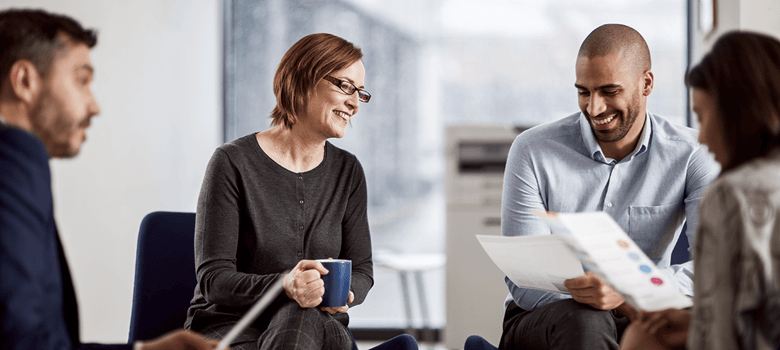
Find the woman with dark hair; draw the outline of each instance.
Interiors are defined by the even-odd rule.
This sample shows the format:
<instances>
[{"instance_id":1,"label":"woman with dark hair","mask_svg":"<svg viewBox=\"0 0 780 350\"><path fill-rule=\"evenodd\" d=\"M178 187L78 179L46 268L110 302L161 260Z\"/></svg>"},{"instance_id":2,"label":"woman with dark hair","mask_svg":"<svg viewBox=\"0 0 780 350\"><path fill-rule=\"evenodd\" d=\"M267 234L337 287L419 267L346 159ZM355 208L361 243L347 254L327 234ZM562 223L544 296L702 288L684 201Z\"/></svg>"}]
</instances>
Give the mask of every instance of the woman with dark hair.
<instances>
[{"instance_id":1,"label":"woman with dark hair","mask_svg":"<svg viewBox=\"0 0 780 350\"><path fill-rule=\"evenodd\" d=\"M708 147L722 167L722 173L710 185L701 204L694 253L694 305L691 311L675 309L643 314L626 330L621 349L657 349L687 347L691 349L778 349L780 345L780 42L768 36L752 33L730 32L720 38L709 53L687 75L686 83L692 88L693 108L700 122L699 141Z\"/></svg>"},{"instance_id":2,"label":"woman with dark hair","mask_svg":"<svg viewBox=\"0 0 780 350\"><path fill-rule=\"evenodd\" d=\"M344 136L346 126L371 95L363 89L365 72L360 49L343 39L329 34L312 34L301 39L290 48L283 58L274 76L273 89L277 102L272 114L272 128L234 140L218 148L209 162L198 201L195 237L195 252L197 283L185 325L212 338L222 338L266 291L277 278L284 278L284 291L258 319L230 345L235 349L350 349L353 341L346 327L348 321L347 310L363 301L373 284L373 268L367 212L367 193L364 172L355 156L330 144L326 139ZM319 307L324 291L321 275L329 273L317 259L332 258L352 260L351 286L348 305L341 307Z\"/></svg>"}]
</instances>

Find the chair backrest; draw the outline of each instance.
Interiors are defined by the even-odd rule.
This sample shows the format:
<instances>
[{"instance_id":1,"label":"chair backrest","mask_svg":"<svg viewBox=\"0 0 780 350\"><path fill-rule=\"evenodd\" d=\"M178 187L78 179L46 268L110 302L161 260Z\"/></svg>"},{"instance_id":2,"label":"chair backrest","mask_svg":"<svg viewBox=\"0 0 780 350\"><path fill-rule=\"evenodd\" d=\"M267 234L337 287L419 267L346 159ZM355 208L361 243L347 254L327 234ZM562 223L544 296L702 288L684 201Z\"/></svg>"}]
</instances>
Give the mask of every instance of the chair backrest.
<instances>
[{"instance_id":1,"label":"chair backrest","mask_svg":"<svg viewBox=\"0 0 780 350\"><path fill-rule=\"evenodd\" d=\"M690 245L686 235L687 227L687 223L683 225L683 229L677 242L673 250L671 258L671 264L681 264L690 260L690 254L688 250Z\"/></svg>"},{"instance_id":2,"label":"chair backrest","mask_svg":"<svg viewBox=\"0 0 780 350\"><path fill-rule=\"evenodd\" d=\"M138 239L135 278L129 337L129 342L152 339L183 326L196 283L194 260L194 239L195 213L163 212L154 212L147 215L141 223Z\"/></svg>"}]
</instances>

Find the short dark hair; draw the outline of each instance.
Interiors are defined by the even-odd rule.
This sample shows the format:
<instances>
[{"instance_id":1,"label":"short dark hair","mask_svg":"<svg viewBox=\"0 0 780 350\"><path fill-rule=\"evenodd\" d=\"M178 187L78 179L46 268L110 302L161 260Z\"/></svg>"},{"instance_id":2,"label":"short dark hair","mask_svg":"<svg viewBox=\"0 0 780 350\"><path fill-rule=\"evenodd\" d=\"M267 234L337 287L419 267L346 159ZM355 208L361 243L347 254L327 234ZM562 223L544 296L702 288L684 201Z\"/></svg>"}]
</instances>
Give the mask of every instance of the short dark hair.
<instances>
[{"instance_id":1,"label":"short dark hair","mask_svg":"<svg viewBox=\"0 0 780 350\"><path fill-rule=\"evenodd\" d=\"M604 24L593 30L582 43L578 53L578 57L585 57L589 58L608 55L615 53L621 53L627 59L634 70L641 73L651 70L652 65L650 52L647 43L639 32L628 26L621 24Z\"/></svg>"},{"instance_id":2,"label":"short dark hair","mask_svg":"<svg viewBox=\"0 0 780 350\"><path fill-rule=\"evenodd\" d=\"M334 35L325 33L309 34L297 41L286 53L282 59L275 73L273 84L273 90L277 103L271 114L272 119L271 126L281 125L291 129L297 121L296 113L305 106L308 95L318 82L331 73L340 70L361 59L363 55L361 49L344 39Z\"/></svg>"},{"instance_id":3,"label":"short dark hair","mask_svg":"<svg viewBox=\"0 0 780 350\"><path fill-rule=\"evenodd\" d=\"M753 159L765 155L780 144L780 137L777 123L780 116L780 41L769 36L756 33L732 31L725 34L716 41L710 52L705 55L699 64L690 69L686 76L686 84L691 87L705 91L713 97L716 105L716 114L722 128L729 164L723 164L723 171L732 169Z\"/></svg>"},{"instance_id":4,"label":"short dark hair","mask_svg":"<svg viewBox=\"0 0 780 350\"><path fill-rule=\"evenodd\" d=\"M46 77L58 51L66 48L68 43L62 35L76 42L86 44L90 49L97 44L97 35L95 31L90 29L84 29L76 20L64 15L54 14L38 9L8 9L0 12L0 73L3 79L9 74L12 64L21 59L31 60L42 77Z\"/></svg>"}]
</instances>

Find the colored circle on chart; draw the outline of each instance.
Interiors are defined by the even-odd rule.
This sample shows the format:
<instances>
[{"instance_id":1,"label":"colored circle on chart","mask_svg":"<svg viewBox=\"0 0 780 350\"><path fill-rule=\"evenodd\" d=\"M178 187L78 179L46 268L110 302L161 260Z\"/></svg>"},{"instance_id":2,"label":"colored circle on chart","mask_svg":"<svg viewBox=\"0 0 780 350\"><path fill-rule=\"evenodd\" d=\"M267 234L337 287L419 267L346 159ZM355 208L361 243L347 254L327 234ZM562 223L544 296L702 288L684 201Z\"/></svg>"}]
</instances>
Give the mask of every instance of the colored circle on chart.
<instances>
[{"instance_id":1,"label":"colored circle on chart","mask_svg":"<svg viewBox=\"0 0 780 350\"><path fill-rule=\"evenodd\" d=\"M651 272L651 268L649 266L645 265L640 265L639 269L644 272L646 273L650 273Z\"/></svg>"},{"instance_id":2,"label":"colored circle on chart","mask_svg":"<svg viewBox=\"0 0 780 350\"><path fill-rule=\"evenodd\" d=\"M638 253L631 251L633 252L628 252L627 254L630 259L635 261L639 261L641 258L641 257Z\"/></svg>"},{"instance_id":3,"label":"colored circle on chart","mask_svg":"<svg viewBox=\"0 0 780 350\"><path fill-rule=\"evenodd\" d=\"M629 249L630 246L629 243L624 240L618 240L617 242L618 246L624 249Z\"/></svg>"},{"instance_id":4,"label":"colored circle on chart","mask_svg":"<svg viewBox=\"0 0 780 350\"><path fill-rule=\"evenodd\" d=\"M656 277L652 277L654 278L651 278L651 282L654 284L659 286L663 284L664 283L662 279Z\"/></svg>"}]
</instances>

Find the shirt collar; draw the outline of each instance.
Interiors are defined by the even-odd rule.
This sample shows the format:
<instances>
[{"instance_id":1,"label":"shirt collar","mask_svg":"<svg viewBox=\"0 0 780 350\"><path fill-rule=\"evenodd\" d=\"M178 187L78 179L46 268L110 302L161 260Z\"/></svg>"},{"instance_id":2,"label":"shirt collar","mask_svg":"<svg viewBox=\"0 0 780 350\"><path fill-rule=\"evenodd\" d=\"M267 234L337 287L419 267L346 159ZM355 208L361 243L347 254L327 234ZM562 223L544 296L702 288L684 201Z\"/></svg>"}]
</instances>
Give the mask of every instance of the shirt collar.
<instances>
[{"instance_id":1,"label":"shirt collar","mask_svg":"<svg viewBox=\"0 0 780 350\"><path fill-rule=\"evenodd\" d=\"M593 160L608 164L609 164L615 161L612 159L607 159L604 155L594 135L590 125L587 119L581 111L579 122L582 136L586 147ZM642 132L640 136L640 141L628 157L630 161L635 157L646 152L649 147L649 144L652 132L652 118L650 118L650 112L646 111L645 122Z\"/></svg>"}]
</instances>

